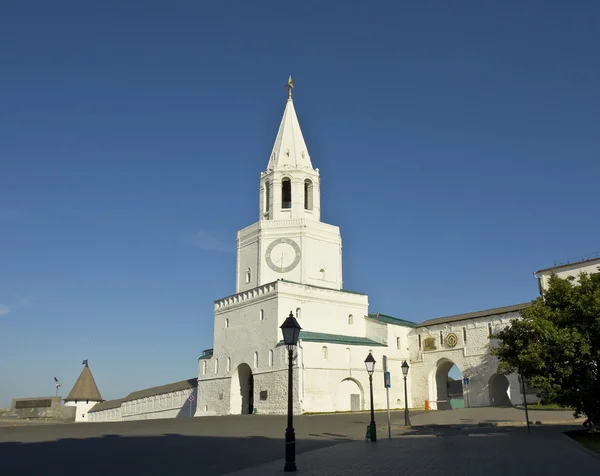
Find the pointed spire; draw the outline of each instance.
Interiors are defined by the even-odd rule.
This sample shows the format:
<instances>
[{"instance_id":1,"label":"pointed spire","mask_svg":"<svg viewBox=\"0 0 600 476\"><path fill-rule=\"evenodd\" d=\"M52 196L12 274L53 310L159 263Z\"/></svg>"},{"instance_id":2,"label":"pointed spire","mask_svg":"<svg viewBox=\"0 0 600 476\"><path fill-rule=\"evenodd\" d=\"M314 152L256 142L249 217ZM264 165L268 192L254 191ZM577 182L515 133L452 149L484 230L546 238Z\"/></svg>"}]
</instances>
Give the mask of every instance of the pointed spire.
<instances>
[{"instance_id":1,"label":"pointed spire","mask_svg":"<svg viewBox=\"0 0 600 476\"><path fill-rule=\"evenodd\" d=\"M278 168L308 168L312 169L312 165L295 110L292 97L293 80L290 75L286 86L288 93L288 98L267 169L272 170Z\"/></svg>"},{"instance_id":2,"label":"pointed spire","mask_svg":"<svg viewBox=\"0 0 600 476\"><path fill-rule=\"evenodd\" d=\"M82 365L85 365L82 371L65 401L78 401L82 400L89 401L103 401L93 376L89 368L87 359L82 362Z\"/></svg>"}]
</instances>

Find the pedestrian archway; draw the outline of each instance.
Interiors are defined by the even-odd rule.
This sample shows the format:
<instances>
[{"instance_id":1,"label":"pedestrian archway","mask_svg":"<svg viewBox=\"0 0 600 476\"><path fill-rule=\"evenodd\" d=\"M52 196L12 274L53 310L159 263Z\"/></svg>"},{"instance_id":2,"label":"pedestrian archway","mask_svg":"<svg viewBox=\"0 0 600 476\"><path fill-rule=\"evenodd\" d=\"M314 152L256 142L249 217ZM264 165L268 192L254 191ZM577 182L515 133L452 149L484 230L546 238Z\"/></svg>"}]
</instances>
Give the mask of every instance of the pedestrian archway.
<instances>
[{"instance_id":1,"label":"pedestrian archway","mask_svg":"<svg viewBox=\"0 0 600 476\"><path fill-rule=\"evenodd\" d=\"M336 394L336 405L335 407L336 411L361 411L363 408L363 390L361 385L357 380L350 378L346 378L339 383Z\"/></svg>"},{"instance_id":2,"label":"pedestrian archway","mask_svg":"<svg viewBox=\"0 0 600 476\"><path fill-rule=\"evenodd\" d=\"M253 414L254 386L252 370L248 364L242 362L235 370L231 379L231 393L230 414Z\"/></svg>"},{"instance_id":3,"label":"pedestrian archway","mask_svg":"<svg viewBox=\"0 0 600 476\"><path fill-rule=\"evenodd\" d=\"M489 381L489 385L490 405L495 406L505 406L507 407L512 406L509 394L509 382L506 376L501 374L495 374L490 377Z\"/></svg>"},{"instance_id":4,"label":"pedestrian archway","mask_svg":"<svg viewBox=\"0 0 600 476\"><path fill-rule=\"evenodd\" d=\"M453 361L443 358L436 365L429 376L430 402L436 402L436 408L439 410L449 410L455 408L464 408L464 404L462 380L462 373Z\"/></svg>"}]
</instances>

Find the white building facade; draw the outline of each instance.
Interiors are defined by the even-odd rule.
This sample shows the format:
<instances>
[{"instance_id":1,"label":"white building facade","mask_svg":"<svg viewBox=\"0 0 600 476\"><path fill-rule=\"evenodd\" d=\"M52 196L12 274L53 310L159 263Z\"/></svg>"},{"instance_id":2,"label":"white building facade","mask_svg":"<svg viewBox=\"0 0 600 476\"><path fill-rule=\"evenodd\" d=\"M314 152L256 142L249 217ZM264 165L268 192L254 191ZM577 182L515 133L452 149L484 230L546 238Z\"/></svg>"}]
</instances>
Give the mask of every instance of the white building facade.
<instances>
[{"instance_id":1,"label":"white building facade","mask_svg":"<svg viewBox=\"0 0 600 476\"><path fill-rule=\"evenodd\" d=\"M370 351L380 363L385 353L391 365L408 358L408 333L415 324L389 317L389 324L368 315L368 295L343 290L342 244L339 227L320 221L320 171L314 168L300 128L290 91L283 116L266 170L260 174L259 221L238 232L236 294L216 301L214 307L215 316L214 345L199 358L197 416L248 413L285 413L287 409L287 352L281 341L281 325L291 310L303 328L294 364L294 408L296 413L359 410L367 407L368 378L364 370L364 360ZM374 388L379 401L386 401L382 382ZM398 385L396 399L398 406L403 405L404 393ZM388 341L394 341L394 347L387 346ZM405 344L395 346L397 340Z\"/></svg>"},{"instance_id":2,"label":"white building facade","mask_svg":"<svg viewBox=\"0 0 600 476\"><path fill-rule=\"evenodd\" d=\"M258 221L238 232L235 294L214 301L214 345L198 358L198 378L132 393L123 399L98 403L86 412L89 421L113 421L254 413L263 414L283 414L287 412L288 380L288 354L282 342L281 325L291 311L303 328L293 362L293 406L295 414L365 410L369 408L369 381L364 362L370 352L377 362L374 377L374 405L376 409L385 409L387 399L383 373L385 364L390 373L389 408L428 408L433 410L494 405L505 406L537 401L535 392L525 388L517 375L498 375L498 360L489 353L494 343L490 336L520 317L520 312L528 303L435 319L416 323L381 314L370 313L367 294L348 291L343 288L341 231L337 226L321 222L320 173L313 165L298 122L290 88L287 102L266 170L259 177ZM542 290L550 273L576 276L580 271L597 272L599 259L536 271ZM405 360L409 363L406 403L401 365ZM461 376L454 380L449 374L454 366Z\"/></svg>"},{"instance_id":3,"label":"white building facade","mask_svg":"<svg viewBox=\"0 0 600 476\"><path fill-rule=\"evenodd\" d=\"M369 383L363 360L371 352L377 360L374 391L375 408L383 408L386 403L382 364L385 358L391 377L390 404L392 408L404 408L404 390L400 366L405 359L411 366L408 377L408 406L437 408L450 407L447 382L449 369L455 364L465 376L473 375L462 393L470 406L517 403L523 400L517 376L496 376L497 361L490 356L490 332L508 324L524 305L428 321L418 324L387 316L369 314L368 295L343 290L342 242L339 227L320 222L320 178L318 169L314 169L298 120L290 92L266 171L260 173L259 221L238 232L236 294L214 301L214 345L199 358L197 416L255 413L277 414L287 412L287 352L281 341L280 326L291 311L303 328L294 362L294 409L296 413L360 410L368 408Z\"/></svg>"}]
</instances>

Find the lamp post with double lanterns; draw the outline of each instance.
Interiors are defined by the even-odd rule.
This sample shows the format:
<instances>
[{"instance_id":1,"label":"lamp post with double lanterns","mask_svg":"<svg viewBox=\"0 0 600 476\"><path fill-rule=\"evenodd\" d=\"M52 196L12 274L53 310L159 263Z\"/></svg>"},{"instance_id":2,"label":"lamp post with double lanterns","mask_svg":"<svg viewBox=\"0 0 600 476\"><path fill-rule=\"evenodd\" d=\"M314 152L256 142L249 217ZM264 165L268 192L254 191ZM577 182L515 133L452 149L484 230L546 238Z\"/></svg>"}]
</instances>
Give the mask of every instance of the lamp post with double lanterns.
<instances>
[{"instance_id":1,"label":"lamp post with double lanterns","mask_svg":"<svg viewBox=\"0 0 600 476\"><path fill-rule=\"evenodd\" d=\"M365 365L369 376L370 392L371 419L370 426L370 438L372 442L376 442L377 439L376 434L376 425L374 415L373 389L373 383L372 378L376 361L375 360L371 353L369 353L365 361Z\"/></svg>"},{"instance_id":2,"label":"lamp post with double lanterns","mask_svg":"<svg viewBox=\"0 0 600 476\"><path fill-rule=\"evenodd\" d=\"M409 365L406 360L405 360L401 366L404 382L405 407L405 426L410 426L410 422L408 410L407 391L407 377L409 370Z\"/></svg>"},{"instance_id":3,"label":"lamp post with double lanterns","mask_svg":"<svg viewBox=\"0 0 600 476\"><path fill-rule=\"evenodd\" d=\"M295 459L295 431L293 425L293 353L298 343L301 327L293 315L291 310L289 315L280 327L282 331L284 342L288 351L288 420L285 435L285 459L284 472L290 472L297 471Z\"/></svg>"}]
</instances>

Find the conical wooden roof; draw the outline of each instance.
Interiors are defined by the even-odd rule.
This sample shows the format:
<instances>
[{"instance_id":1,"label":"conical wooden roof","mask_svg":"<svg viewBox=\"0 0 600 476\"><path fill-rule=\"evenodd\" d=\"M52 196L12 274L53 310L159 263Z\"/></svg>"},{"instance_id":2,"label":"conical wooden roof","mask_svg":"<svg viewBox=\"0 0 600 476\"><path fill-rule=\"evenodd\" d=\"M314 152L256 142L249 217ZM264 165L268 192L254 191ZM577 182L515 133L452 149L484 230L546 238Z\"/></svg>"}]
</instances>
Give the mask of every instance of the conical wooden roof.
<instances>
[{"instance_id":1,"label":"conical wooden roof","mask_svg":"<svg viewBox=\"0 0 600 476\"><path fill-rule=\"evenodd\" d=\"M82 400L89 401L103 401L93 376L87 364L86 364L65 401L78 401Z\"/></svg>"}]
</instances>

